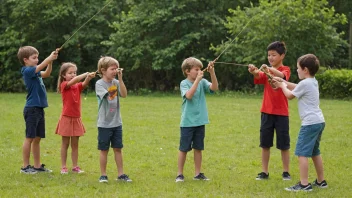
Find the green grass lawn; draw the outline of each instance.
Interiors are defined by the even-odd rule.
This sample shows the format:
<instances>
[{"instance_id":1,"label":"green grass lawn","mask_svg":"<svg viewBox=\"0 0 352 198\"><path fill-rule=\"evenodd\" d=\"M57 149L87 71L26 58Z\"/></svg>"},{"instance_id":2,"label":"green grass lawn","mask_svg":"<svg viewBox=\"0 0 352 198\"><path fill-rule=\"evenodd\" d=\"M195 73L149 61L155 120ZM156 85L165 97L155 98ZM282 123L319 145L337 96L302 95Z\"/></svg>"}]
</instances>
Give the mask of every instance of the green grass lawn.
<instances>
[{"instance_id":1,"label":"green grass lawn","mask_svg":"<svg viewBox=\"0 0 352 198\"><path fill-rule=\"evenodd\" d=\"M298 162L294 154L295 144L300 125L297 109L297 100L290 101L291 163L291 171L292 181L283 181L281 177L282 167L280 151L273 147L269 167L270 179L266 181L256 181L255 177L261 170L261 163L259 143L259 135L261 96L254 96L234 94L230 96L222 95L207 96L207 100L210 122L206 127L205 149L203 156L202 170L211 180L206 182L202 181L193 181L194 172L193 153L188 154L184 172L185 178L185 183L174 183L177 171L177 158L179 142L179 129L181 100L180 96L130 96L121 100L124 140L124 169L133 181L132 183L120 183L115 181L117 174L115 163L111 152L109 153L108 168L109 183L99 183L98 179L100 175L99 162L99 152L97 148L97 130L96 126L97 104L94 93L90 92L87 100L82 100L82 116L87 132L80 140L79 155L79 164L85 173L80 175L76 174L60 175L60 155L61 137L54 134L57 122L61 112L61 95L53 93L48 94L49 106L46 110L46 131L47 137L41 141L41 161L54 171L50 174L44 174L28 175L20 174L20 168L22 164L22 144L25 136L24 129L24 121L22 113L25 100L25 94L0 94L0 104L3 110L0 115L0 134L1 142L0 147L1 165L0 178L0 197L297 197L352 197L349 191L351 178L352 151L351 142L352 136L351 101L321 100L321 105L326 121L326 127L323 134L321 145L322 156L324 161L326 179L329 185L327 189L314 189L309 193L296 193L286 192L284 188L294 184L299 180ZM314 166L310 160L309 180L313 181L315 177ZM67 161L70 168L71 162L70 156Z\"/></svg>"}]
</instances>

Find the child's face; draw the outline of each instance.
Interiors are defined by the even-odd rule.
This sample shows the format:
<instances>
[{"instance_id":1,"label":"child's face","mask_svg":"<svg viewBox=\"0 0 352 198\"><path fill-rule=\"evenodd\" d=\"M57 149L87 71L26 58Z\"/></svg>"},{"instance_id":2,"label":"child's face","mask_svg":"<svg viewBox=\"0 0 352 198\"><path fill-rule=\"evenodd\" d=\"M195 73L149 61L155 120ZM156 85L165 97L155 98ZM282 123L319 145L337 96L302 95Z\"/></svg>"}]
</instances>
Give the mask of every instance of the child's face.
<instances>
[{"instance_id":1,"label":"child's face","mask_svg":"<svg viewBox=\"0 0 352 198\"><path fill-rule=\"evenodd\" d=\"M105 71L101 71L103 72L103 76L108 80L111 80L115 78L117 74L118 70L116 70L120 67L119 66L115 64L110 66L109 66L106 71L104 70Z\"/></svg>"},{"instance_id":2,"label":"child's face","mask_svg":"<svg viewBox=\"0 0 352 198\"><path fill-rule=\"evenodd\" d=\"M306 68L303 70L301 66L300 67L299 63L297 63L297 71L299 79L305 79L306 78L307 68Z\"/></svg>"},{"instance_id":3,"label":"child's face","mask_svg":"<svg viewBox=\"0 0 352 198\"><path fill-rule=\"evenodd\" d=\"M187 78L191 80L195 80L197 77L199 71L201 71L201 67L197 66L192 67L189 71L186 72L187 76Z\"/></svg>"},{"instance_id":4,"label":"child's face","mask_svg":"<svg viewBox=\"0 0 352 198\"><path fill-rule=\"evenodd\" d=\"M277 51L273 50L269 50L268 53L268 60L271 66L276 67L282 66L281 65L284 58L285 54L280 55Z\"/></svg>"},{"instance_id":5,"label":"child's face","mask_svg":"<svg viewBox=\"0 0 352 198\"><path fill-rule=\"evenodd\" d=\"M39 60L38 59L38 54L34 54L30 56L28 57L30 58L25 58L23 59L26 66L35 66L37 65Z\"/></svg>"},{"instance_id":6,"label":"child's face","mask_svg":"<svg viewBox=\"0 0 352 198\"><path fill-rule=\"evenodd\" d=\"M66 72L64 76L62 77L66 80L64 81L69 81L73 79L73 78L77 76L76 71L77 73L77 68L75 67L69 67Z\"/></svg>"}]
</instances>

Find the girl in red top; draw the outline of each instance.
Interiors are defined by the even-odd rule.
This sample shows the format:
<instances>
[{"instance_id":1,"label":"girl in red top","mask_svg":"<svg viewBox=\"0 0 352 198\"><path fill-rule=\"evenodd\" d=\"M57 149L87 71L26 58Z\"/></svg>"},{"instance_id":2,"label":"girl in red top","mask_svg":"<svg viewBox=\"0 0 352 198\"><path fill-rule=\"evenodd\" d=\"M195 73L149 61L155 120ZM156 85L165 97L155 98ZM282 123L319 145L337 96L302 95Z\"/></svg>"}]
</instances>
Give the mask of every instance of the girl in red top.
<instances>
[{"instance_id":1,"label":"girl in red top","mask_svg":"<svg viewBox=\"0 0 352 198\"><path fill-rule=\"evenodd\" d=\"M95 77L95 72L89 73L84 73L78 76L77 75L77 66L73 63L63 63L60 69L59 74L57 90L62 96L63 106L62 113L59 120L55 133L62 136L61 155L61 162L62 166L61 170L61 174L67 174L68 170L66 166L67 155L67 151L71 142L71 147L72 151L71 156L73 165L72 172L83 173L83 172L77 164L78 158L78 145L79 137L84 135L85 129L81 120L81 94L82 90L88 86L90 80ZM84 79L81 83L80 81Z\"/></svg>"}]
</instances>

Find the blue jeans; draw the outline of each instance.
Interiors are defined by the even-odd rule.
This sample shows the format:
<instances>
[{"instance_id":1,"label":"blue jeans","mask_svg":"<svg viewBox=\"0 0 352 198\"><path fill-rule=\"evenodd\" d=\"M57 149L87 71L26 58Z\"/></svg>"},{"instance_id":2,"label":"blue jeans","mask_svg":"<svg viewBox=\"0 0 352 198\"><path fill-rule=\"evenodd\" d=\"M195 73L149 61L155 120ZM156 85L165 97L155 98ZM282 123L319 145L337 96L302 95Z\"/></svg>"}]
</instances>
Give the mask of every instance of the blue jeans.
<instances>
[{"instance_id":1,"label":"blue jeans","mask_svg":"<svg viewBox=\"0 0 352 198\"><path fill-rule=\"evenodd\" d=\"M316 156L320 155L320 149L319 149L322 133L325 127L325 123L318 123L320 124L315 124L311 125L301 126L296 146L295 155L300 156L309 157Z\"/></svg>"}]
</instances>

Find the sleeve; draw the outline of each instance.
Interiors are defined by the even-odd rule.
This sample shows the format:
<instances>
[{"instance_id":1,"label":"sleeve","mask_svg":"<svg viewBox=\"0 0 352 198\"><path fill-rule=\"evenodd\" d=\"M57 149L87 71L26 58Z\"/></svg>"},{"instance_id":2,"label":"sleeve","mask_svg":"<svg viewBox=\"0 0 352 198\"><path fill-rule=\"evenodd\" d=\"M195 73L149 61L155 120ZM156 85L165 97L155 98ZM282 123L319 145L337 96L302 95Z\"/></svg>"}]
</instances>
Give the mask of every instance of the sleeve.
<instances>
[{"instance_id":1,"label":"sleeve","mask_svg":"<svg viewBox=\"0 0 352 198\"><path fill-rule=\"evenodd\" d=\"M41 73L40 71L36 73L35 74L36 66L34 67L25 67L24 72L23 70L23 75L24 75L30 78L33 78L39 76L37 77L41 77Z\"/></svg>"},{"instance_id":2,"label":"sleeve","mask_svg":"<svg viewBox=\"0 0 352 198\"><path fill-rule=\"evenodd\" d=\"M80 94L83 90L83 84L84 83L81 82L77 83L77 87L78 87Z\"/></svg>"},{"instance_id":3,"label":"sleeve","mask_svg":"<svg viewBox=\"0 0 352 198\"><path fill-rule=\"evenodd\" d=\"M284 78L283 79L287 81L289 80L291 72L289 67L285 66L283 70L281 71L284 75Z\"/></svg>"},{"instance_id":4,"label":"sleeve","mask_svg":"<svg viewBox=\"0 0 352 198\"><path fill-rule=\"evenodd\" d=\"M210 89L210 85L213 83L211 83L207 80L203 78L201 82L202 84L202 86L205 92L208 93L213 93L212 89L211 91Z\"/></svg>"},{"instance_id":5,"label":"sleeve","mask_svg":"<svg viewBox=\"0 0 352 198\"><path fill-rule=\"evenodd\" d=\"M303 81L300 81L297 85L292 91L292 94L297 98L299 98L303 96L306 92L305 85L306 87L304 79Z\"/></svg>"},{"instance_id":6,"label":"sleeve","mask_svg":"<svg viewBox=\"0 0 352 198\"><path fill-rule=\"evenodd\" d=\"M99 83L99 82L98 80L95 86L95 88L96 94L99 99L100 100L101 100L108 94L108 90L106 88L105 89L103 85Z\"/></svg>"},{"instance_id":7,"label":"sleeve","mask_svg":"<svg viewBox=\"0 0 352 198\"><path fill-rule=\"evenodd\" d=\"M187 81L182 81L180 84L181 97L185 97L185 96L187 92L190 88L189 85L185 82Z\"/></svg>"},{"instance_id":8,"label":"sleeve","mask_svg":"<svg viewBox=\"0 0 352 198\"><path fill-rule=\"evenodd\" d=\"M68 82L69 81L63 81L60 86L60 92L62 93L65 89Z\"/></svg>"},{"instance_id":9,"label":"sleeve","mask_svg":"<svg viewBox=\"0 0 352 198\"><path fill-rule=\"evenodd\" d=\"M254 78L254 84L265 84L265 83L268 79L265 73L263 72L259 72L259 79Z\"/></svg>"}]
</instances>

